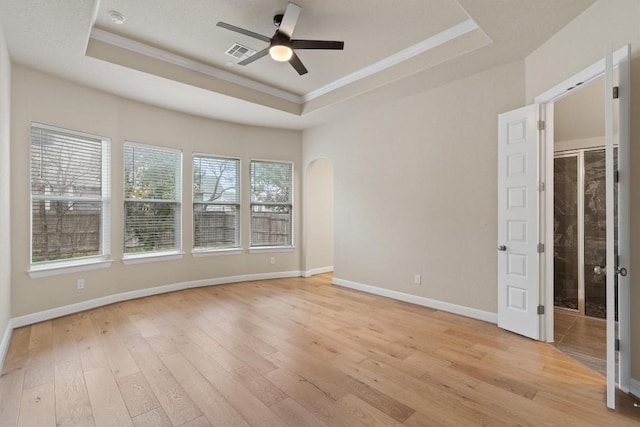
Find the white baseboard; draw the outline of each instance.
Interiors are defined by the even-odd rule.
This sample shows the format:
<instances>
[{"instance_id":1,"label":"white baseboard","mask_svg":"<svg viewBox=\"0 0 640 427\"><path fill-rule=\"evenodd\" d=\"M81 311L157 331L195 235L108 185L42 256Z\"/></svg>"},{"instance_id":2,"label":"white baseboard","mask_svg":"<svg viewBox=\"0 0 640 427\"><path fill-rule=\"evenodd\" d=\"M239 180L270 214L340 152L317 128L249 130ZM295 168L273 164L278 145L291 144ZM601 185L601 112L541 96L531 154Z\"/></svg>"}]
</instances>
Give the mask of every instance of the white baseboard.
<instances>
[{"instance_id":1,"label":"white baseboard","mask_svg":"<svg viewBox=\"0 0 640 427\"><path fill-rule=\"evenodd\" d=\"M8 351L13 329L14 327L12 319L9 319L1 341L0 342L0 370L1 372Z\"/></svg>"},{"instance_id":2,"label":"white baseboard","mask_svg":"<svg viewBox=\"0 0 640 427\"><path fill-rule=\"evenodd\" d=\"M359 283L337 278L333 278L332 283L341 286L394 299L419 305L464 316L492 323L497 323L497 314L454 304L431 299L373 286Z\"/></svg>"},{"instance_id":3,"label":"white baseboard","mask_svg":"<svg viewBox=\"0 0 640 427\"><path fill-rule=\"evenodd\" d=\"M143 289L111 295L51 309L18 317L12 319L10 322L12 328L20 327L87 310L114 303L138 298L170 292L191 288L234 283L240 282L272 279L294 277L301 277L302 271L289 271L287 272L281 272L254 274L225 277L184 282Z\"/></svg>"},{"instance_id":4,"label":"white baseboard","mask_svg":"<svg viewBox=\"0 0 640 427\"><path fill-rule=\"evenodd\" d=\"M334 271L334 267L332 266L325 266L327 267L323 267L311 269L304 272L304 277L309 277L314 275L332 272Z\"/></svg>"},{"instance_id":5,"label":"white baseboard","mask_svg":"<svg viewBox=\"0 0 640 427\"><path fill-rule=\"evenodd\" d=\"M635 397L640 398L640 380L634 379L635 378L630 378L630 393L635 396Z\"/></svg>"}]
</instances>

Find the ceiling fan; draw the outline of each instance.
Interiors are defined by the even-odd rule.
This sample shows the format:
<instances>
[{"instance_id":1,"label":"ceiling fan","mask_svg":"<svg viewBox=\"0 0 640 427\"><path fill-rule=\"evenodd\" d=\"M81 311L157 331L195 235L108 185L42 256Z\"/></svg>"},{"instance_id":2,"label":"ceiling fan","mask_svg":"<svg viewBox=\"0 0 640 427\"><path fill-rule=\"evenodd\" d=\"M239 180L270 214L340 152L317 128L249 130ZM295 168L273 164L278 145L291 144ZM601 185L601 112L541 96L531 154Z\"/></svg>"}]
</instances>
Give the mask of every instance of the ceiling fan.
<instances>
[{"instance_id":1,"label":"ceiling fan","mask_svg":"<svg viewBox=\"0 0 640 427\"><path fill-rule=\"evenodd\" d=\"M289 2L284 14L276 14L273 19L274 25L278 28L272 38L223 22L218 22L217 26L267 42L269 46L238 63L240 65L247 65L269 54L275 61L284 62L288 61L298 73L300 75L305 75L308 71L294 51L297 49L317 49L340 50L344 50L344 41L308 40L297 40L291 38L296 24L300 14L301 7L295 3Z\"/></svg>"}]
</instances>

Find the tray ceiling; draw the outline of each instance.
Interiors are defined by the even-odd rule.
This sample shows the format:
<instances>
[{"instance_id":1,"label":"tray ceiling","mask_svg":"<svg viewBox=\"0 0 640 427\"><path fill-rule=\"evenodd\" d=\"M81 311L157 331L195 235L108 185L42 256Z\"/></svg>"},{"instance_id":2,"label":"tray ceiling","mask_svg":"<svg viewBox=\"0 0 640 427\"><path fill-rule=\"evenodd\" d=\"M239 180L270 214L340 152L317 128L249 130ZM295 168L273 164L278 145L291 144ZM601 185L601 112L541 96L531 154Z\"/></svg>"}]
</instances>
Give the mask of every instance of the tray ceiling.
<instances>
[{"instance_id":1,"label":"tray ceiling","mask_svg":"<svg viewBox=\"0 0 640 427\"><path fill-rule=\"evenodd\" d=\"M267 47L264 42L217 27L216 22L223 21L271 37L275 31L272 16L285 10L287 0L191 0L187 2L171 0L64 0L56 2L31 0L0 0L0 18L13 61L71 80L134 99L203 116L255 124L292 128L306 128L339 114L364 95L368 98L381 89L397 88L398 95L410 90L424 90L452 79L524 57L591 4L593 0L415 0L392 1L388 0L295 0L303 8L293 36L300 39L345 40L344 51L297 51L310 73L300 77L289 64L276 62L267 56L247 66L236 65L239 60L224 53L236 42L257 51ZM110 11L117 11L127 19L121 26L112 22Z\"/></svg>"}]
</instances>

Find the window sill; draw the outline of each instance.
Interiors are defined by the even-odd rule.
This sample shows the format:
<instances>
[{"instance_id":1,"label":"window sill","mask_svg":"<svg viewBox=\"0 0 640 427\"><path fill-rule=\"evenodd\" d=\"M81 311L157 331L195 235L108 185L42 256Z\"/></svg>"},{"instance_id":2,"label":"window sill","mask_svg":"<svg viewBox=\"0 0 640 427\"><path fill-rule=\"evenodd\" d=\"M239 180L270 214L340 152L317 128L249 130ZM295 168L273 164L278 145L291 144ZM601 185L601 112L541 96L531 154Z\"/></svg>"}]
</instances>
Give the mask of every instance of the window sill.
<instances>
[{"instance_id":1,"label":"window sill","mask_svg":"<svg viewBox=\"0 0 640 427\"><path fill-rule=\"evenodd\" d=\"M292 252L295 250L295 246L270 246L266 247L253 247L249 248L249 252L252 253L267 253L288 252Z\"/></svg>"},{"instance_id":2,"label":"window sill","mask_svg":"<svg viewBox=\"0 0 640 427\"><path fill-rule=\"evenodd\" d=\"M191 252L192 256L196 258L202 257L215 256L235 255L239 255L243 253L243 248L229 248L227 249L209 249L195 250Z\"/></svg>"},{"instance_id":3,"label":"window sill","mask_svg":"<svg viewBox=\"0 0 640 427\"><path fill-rule=\"evenodd\" d=\"M144 263L157 262L167 261L172 260L178 260L183 258L184 254L183 252L160 252L156 253L147 253L139 255L129 255L124 257L122 261L124 265L131 265Z\"/></svg>"},{"instance_id":4,"label":"window sill","mask_svg":"<svg viewBox=\"0 0 640 427\"><path fill-rule=\"evenodd\" d=\"M89 259L62 262L39 265L32 265L26 273L32 278L38 278L84 271L106 268L110 267L113 261L112 259L104 258L100 258L96 259Z\"/></svg>"}]
</instances>

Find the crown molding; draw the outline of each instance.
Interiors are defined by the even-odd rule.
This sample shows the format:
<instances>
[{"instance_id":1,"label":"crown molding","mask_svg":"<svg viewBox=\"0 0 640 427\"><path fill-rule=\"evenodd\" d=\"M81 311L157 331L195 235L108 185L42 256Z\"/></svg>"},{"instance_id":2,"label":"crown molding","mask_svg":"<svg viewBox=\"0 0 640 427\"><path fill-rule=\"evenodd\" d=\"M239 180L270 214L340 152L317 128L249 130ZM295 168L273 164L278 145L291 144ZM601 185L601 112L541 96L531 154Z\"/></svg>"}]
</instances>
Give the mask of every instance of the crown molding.
<instances>
[{"instance_id":1,"label":"crown molding","mask_svg":"<svg viewBox=\"0 0 640 427\"><path fill-rule=\"evenodd\" d=\"M160 49L132 39L95 27L91 30L90 37L91 39L105 43L178 66L242 86L298 104L303 104L304 98L295 94L222 70L213 66Z\"/></svg>"},{"instance_id":2,"label":"crown molding","mask_svg":"<svg viewBox=\"0 0 640 427\"><path fill-rule=\"evenodd\" d=\"M301 105L312 100L350 84L375 74L467 34L480 28L474 20L470 18L396 53L301 96L240 76L183 56L95 27L91 31L89 38L105 43L194 71L270 95L288 101Z\"/></svg>"},{"instance_id":3,"label":"crown molding","mask_svg":"<svg viewBox=\"0 0 640 427\"><path fill-rule=\"evenodd\" d=\"M302 97L305 103L352 83L375 74L409 59L460 37L470 32L480 28L472 18L467 20L453 26L424 40L370 65L336 80L328 84L310 92Z\"/></svg>"}]
</instances>

